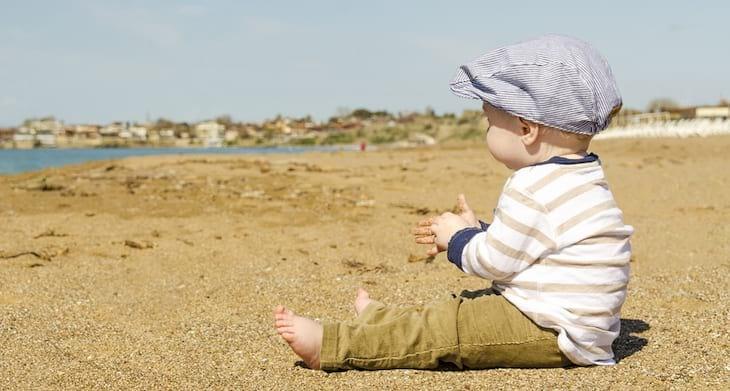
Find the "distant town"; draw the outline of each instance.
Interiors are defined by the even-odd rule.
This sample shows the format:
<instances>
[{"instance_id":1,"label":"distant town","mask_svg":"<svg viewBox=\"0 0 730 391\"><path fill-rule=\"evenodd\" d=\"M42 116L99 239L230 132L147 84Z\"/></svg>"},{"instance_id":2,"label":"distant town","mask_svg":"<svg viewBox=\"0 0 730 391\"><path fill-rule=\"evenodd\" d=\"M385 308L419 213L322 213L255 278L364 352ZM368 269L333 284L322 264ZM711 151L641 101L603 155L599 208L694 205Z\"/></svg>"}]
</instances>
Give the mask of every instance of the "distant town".
<instances>
[{"instance_id":1,"label":"distant town","mask_svg":"<svg viewBox=\"0 0 730 391\"><path fill-rule=\"evenodd\" d=\"M452 140L466 140L483 136L484 121L480 111L467 110L460 114L436 114L428 108L421 112L403 112L395 114L384 111L372 111L365 109L347 110L324 121L315 121L311 117L291 118L281 116L257 123L234 121L229 115L194 123L179 122L163 119L141 123L122 121L105 124L68 124L54 117L35 118L24 121L20 126L11 128L0 128L0 148L20 149L43 148L164 147L215 147L238 146L301 145L325 145L363 143L382 144L432 144ZM689 107L681 107L668 99L659 99L652 102L646 111L623 109L614 119L612 127L639 126L643 124L691 119L716 119L726 121L730 116L730 102L724 100L716 105Z\"/></svg>"}]
</instances>

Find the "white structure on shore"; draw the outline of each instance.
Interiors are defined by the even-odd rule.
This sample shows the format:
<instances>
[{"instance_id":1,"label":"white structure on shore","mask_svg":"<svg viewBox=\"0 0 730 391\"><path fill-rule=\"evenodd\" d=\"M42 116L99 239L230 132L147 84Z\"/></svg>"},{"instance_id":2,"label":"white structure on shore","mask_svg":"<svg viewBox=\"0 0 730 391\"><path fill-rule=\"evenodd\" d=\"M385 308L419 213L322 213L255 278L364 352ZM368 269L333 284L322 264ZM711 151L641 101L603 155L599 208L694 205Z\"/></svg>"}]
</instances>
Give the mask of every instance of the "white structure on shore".
<instances>
[{"instance_id":1,"label":"white structure on shore","mask_svg":"<svg viewBox=\"0 0 730 391\"><path fill-rule=\"evenodd\" d=\"M682 138L699 136L704 137L713 135L730 134L730 119L717 118L713 119L703 118L696 118L694 119L684 119L623 126L609 128L595 137L595 139L626 138L676 137Z\"/></svg>"},{"instance_id":2,"label":"white structure on shore","mask_svg":"<svg viewBox=\"0 0 730 391\"><path fill-rule=\"evenodd\" d=\"M195 133L197 138L201 140L204 146L209 147L221 147L223 144L223 137L225 130L225 126L215 121L205 121L207 122L202 122L195 125Z\"/></svg>"}]
</instances>

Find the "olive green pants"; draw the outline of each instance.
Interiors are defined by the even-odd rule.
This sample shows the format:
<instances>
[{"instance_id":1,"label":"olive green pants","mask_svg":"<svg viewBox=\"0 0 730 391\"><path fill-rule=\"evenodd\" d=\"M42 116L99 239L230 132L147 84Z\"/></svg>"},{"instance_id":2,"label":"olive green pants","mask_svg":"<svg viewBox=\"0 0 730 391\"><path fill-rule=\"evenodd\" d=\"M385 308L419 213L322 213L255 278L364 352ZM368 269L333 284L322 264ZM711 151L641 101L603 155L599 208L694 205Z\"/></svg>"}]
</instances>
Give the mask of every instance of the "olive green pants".
<instances>
[{"instance_id":1,"label":"olive green pants","mask_svg":"<svg viewBox=\"0 0 730 391\"><path fill-rule=\"evenodd\" d=\"M487 290L472 292L464 291L460 296L427 305L401 308L388 306L374 301L352 322L324 323L323 341L320 354L320 365L322 370L361 369L386 369L403 368L434 369L447 362L459 368L477 369L501 367L560 367L572 364L558 349L556 332L538 326L494 290Z\"/></svg>"}]
</instances>

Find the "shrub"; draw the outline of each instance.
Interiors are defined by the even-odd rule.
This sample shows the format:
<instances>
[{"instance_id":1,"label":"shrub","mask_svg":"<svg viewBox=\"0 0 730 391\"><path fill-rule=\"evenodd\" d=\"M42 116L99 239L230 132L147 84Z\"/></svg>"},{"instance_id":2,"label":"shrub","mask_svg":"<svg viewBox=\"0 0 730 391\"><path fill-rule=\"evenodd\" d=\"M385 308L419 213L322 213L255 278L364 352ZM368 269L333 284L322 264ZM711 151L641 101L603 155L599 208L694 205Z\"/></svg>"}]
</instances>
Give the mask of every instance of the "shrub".
<instances>
[{"instance_id":1,"label":"shrub","mask_svg":"<svg viewBox=\"0 0 730 391\"><path fill-rule=\"evenodd\" d=\"M352 133L346 132L334 132L329 134L322 140L321 144L329 145L338 144L351 144L355 142L355 137Z\"/></svg>"},{"instance_id":2,"label":"shrub","mask_svg":"<svg viewBox=\"0 0 730 391\"><path fill-rule=\"evenodd\" d=\"M315 137L304 137L302 138L294 138L290 139L289 144L293 145L302 146L309 146L316 145L317 143L317 138Z\"/></svg>"}]
</instances>

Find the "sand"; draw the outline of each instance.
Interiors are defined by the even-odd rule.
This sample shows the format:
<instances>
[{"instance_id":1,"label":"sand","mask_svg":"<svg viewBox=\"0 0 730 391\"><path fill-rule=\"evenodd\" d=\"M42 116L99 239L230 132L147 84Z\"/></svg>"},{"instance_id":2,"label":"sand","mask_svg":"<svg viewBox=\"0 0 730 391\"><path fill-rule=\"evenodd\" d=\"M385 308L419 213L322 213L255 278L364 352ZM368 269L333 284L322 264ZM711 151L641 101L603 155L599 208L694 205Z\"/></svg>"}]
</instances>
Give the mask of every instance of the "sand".
<instances>
[{"instance_id":1,"label":"sand","mask_svg":"<svg viewBox=\"0 0 730 391\"><path fill-rule=\"evenodd\" d=\"M409 231L418 219L453 208L457 192L463 191L478 216L488 220L509 171L491 159L483 145L474 145L360 153L351 152L256 156L178 156L131 158L0 177L0 389L118 388L357 389L459 389L568 388L721 389L730 386L730 295L730 169L730 136L708 138L596 141L593 148L603 159L611 187L628 223L636 227L629 298L622 311L623 331L615 346L620 361L616 366L563 369L505 369L474 371L353 371L329 374L304 368L272 328L271 311L278 302L321 320L351 319L355 287L364 286L375 298L397 305L425 303L465 289L483 288L489 282L462 274L441 255L430 261L422 256L426 249L413 243Z\"/></svg>"}]
</instances>

